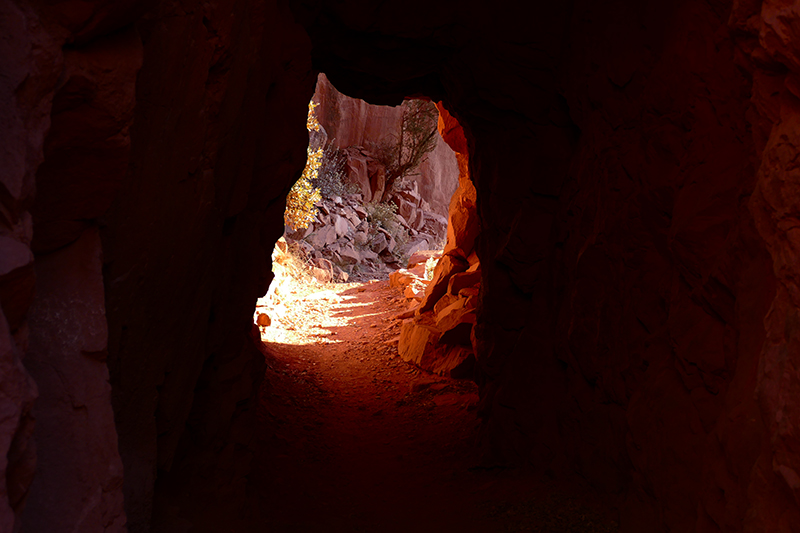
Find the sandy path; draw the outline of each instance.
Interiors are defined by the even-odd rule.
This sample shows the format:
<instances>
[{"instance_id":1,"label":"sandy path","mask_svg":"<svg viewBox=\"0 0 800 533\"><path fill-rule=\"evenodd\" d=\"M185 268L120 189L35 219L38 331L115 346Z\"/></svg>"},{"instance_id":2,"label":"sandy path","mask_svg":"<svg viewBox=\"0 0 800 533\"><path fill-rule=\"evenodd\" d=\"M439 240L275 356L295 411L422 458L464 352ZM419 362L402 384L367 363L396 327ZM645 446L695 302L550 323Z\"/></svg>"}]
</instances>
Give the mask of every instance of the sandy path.
<instances>
[{"instance_id":1,"label":"sandy path","mask_svg":"<svg viewBox=\"0 0 800 533\"><path fill-rule=\"evenodd\" d=\"M325 291L297 290L292 305L285 304L278 319L262 330L268 353L268 370L260 414L264 445L259 484L263 503L262 515L269 518L267 532L402 532L592 531L596 529L542 529L538 526L521 525L518 515L527 512L515 502L546 497L551 488L516 471L476 469L478 426L475 408L478 398L475 384L423 374L400 360L395 347L400 324L392 318L405 308L405 301L386 281L330 285Z\"/></svg>"}]
</instances>

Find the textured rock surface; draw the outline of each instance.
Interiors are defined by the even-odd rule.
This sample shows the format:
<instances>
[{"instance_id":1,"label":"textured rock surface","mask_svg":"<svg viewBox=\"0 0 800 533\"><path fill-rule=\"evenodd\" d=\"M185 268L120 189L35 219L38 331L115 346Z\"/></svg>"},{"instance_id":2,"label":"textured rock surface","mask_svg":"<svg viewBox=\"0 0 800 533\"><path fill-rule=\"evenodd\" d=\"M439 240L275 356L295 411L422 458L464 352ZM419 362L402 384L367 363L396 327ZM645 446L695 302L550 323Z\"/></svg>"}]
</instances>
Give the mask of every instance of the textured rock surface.
<instances>
[{"instance_id":1,"label":"textured rock surface","mask_svg":"<svg viewBox=\"0 0 800 533\"><path fill-rule=\"evenodd\" d=\"M756 390L761 417L766 427L748 489L752 503L745 516L747 527L753 531L771 529L795 531L800 520L800 477L800 458L797 454L800 437L797 369L800 365L800 333L794 321L800 307L797 280L797 257L798 243L795 225L800 197L798 193L800 174L793 161L800 148L800 107L797 100L800 89L798 85L800 41L796 29L800 16L797 6L776 1L764 1L759 12L756 6L737 6L732 17L732 25L748 32L749 38L741 47L749 56L746 66L754 74L752 99L758 118L753 127L760 163L756 174L757 182L750 204L759 233L766 243L773 261L773 270L777 280L777 293L765 320L767 337L760 354Z\"/></svg>"},{"instance_id":2,"label":"textured rock surface","mask_svg":"<svg viewBox=\"0 0 800 533\"><path fill-rule=\"evenodd\" d=\"M200 9L192 2L63 3L41 11L28 3L1 2L2 27L0 137L3 142L0 181L0 301L3 311L0 346L3 381L0 407L3 412L0 529L30 531L123 531L150 531L156 475L164 487L153 526L173 532L191 521L237 527L229 518L247 503L245 476L254 449L252 400L256 393L263 359L250 338L252 307L269 282L269 252L282 229L282 197L302 168L308 139L304 127L305 107L314 89L306 36L275 3L231 2ZM23 360L42 387L35 434L30 411L37 389L21 365ZM35 472L31 434L37 442L40 468ZM213 490L212 505L202 498L204 489ZM39 279L34 302L34 269ZM208 482L196 483L199 471ZM28 509L19 521L27 497Z\"/></svg>"},{"instance_id":3,"label":"textured rock surface","mask_svg":"<svg viewBox=\"0 0 800 533\"><path fill-rule=\"evenodd\" d=\"M379 197L383 189L381 180L376 175L379 170L374 159L363 151L393 140L398 135L402 121L402 109L398 106L371 105L362 100L349 97L337 91L324 74L319 74L314 101L320 104L317 109L319 121L326 131L332 145L348 152L349 179L361 185L364 191L368 191L367 182L371 185L370 190ZM414 178L421 196L425 199L434 213L445 215L458 181L458 171L453 150L439 137L436 147L420 165Z\"/></svg>"},{"instance_id":4,"label":"textured rock surface","mask_svg":"<svg viewBox=\"0 0 800 533\"><path fill-rule=\"evenodd\" d=\"M22 524L20 519L34 475L36 460L32 435L35 423L30 413L38 390L22 363L29 344L27 314L33 299L35 278L31 249L32 225L29 209L33 199L36 170L42 159L42 144L49 124L50 104L58 74L60 55L56 39L44 29L30 7L5 1L0 3L0 33L5 36L0 42L0 146L0 242L0 410L2 414L0 426L0 528L4 531L19 531Z\"/></svg>"},{"instance_id":5,"label":"textured rock surface","mask_svg":"<svg viewBox=\"0 0 800 533\"><path fill-rule=\"evenodd\" d=\"M34 435L37 446L37 472L23 516L25 531L125 531L122 487L123 473L110 401L111 393L106 362L108 333L106 320L99 234L96 229L89 229L75 242L64 248L36 259L37 294L30 311L30 347L24 361L40 391L33 413L36 420Z\"/></svg>"},{"instance_id":6,"label":"textured rock surface","mask_svg":"<svg viewBox=\"0 0 800 533\"><path fill-rule=\"evenodd\" d=\"M105 219L103 238L109 331L109 364L120 451L125 467L125 499L131 531L146 531L153 513L155 530L175 531L186 518L213 527L246 528L227 517L249 518L240 509L248 505L246 475L254 450L254 402L264 363L250 336L256 299L268 291L271 249L282 232L283 196L304 165L308 139L304 120L316 77L310 72L307 37L274 2L233 1L204 5L178 1L161 3L136 24L143 42L143 65L136 82L137 103L132 129L131 165L125 183Z\"/></svg>"},{"instance_id":7,"label":"textured rock surface","mask_svg":"<svg viewBox=\"0 0 800 533\"><path fill-rule=\"evenodd\" d=\"M40 394L33 412L37 422L34 434L38 452L38 467L23 520L26 529L38 531L74 529L125 531L122 487L123 469L119 454L106 361L108 337L103 283L101 243L94 220L108 209L126 173L130 148L129 127L133 117L135 78L141 64L141 44L137 34L130 30L94 40L85 46L63 52L63 73L53 98L50 128L44 142L44 160L36 174L36 201L32 207L34 234L32 247L36 254L36 297L30 310L30 348L24 362L39 386Z\"/></svg>"},{"instance_id":8,"label":"textured rock surface","mask_svg":"<svg viewBox=\"0 0 800 533\"><path fill-rule=\"evenodd\" d=\"M398 131L402 120L402 109L398 106L375 106L356 98L351 98L339 92L330 82L324 74L320 74L318 80L313 100L319 104L317 114L320 122L326 131L332 144L342 149L352 146L366 147L372 143L379 144L390 139L394 132Z\"/></svg>"},{"instance_id":9,"label":"textured rock surface","mask_svg":"<svg viewBox=\"0 0 800 533\"><path fill-rule=\"evenodd\" d=\"M455 153L459 168L459 184L449 206L446 244L443 257L439 258L414 317L404 321L398 346L399 354L403 359L428 371L457 378L472 377L475 358L475 348L472 341L481 282L480 262L474 249L479 230L478 213L476 203L476 192L469 175L469 154L464 131L458 122L445 108L440 105L439 130L443 140L449 144ZM411 256L409 267L419 258Z\"/></svg>"},{"instance_id":10,"label":"textured rock surface","mask_svg":"<svg viewBox=\"0 0 800 533\"><path fill-rule=\"evenodd\" d=\"M0 313L0 371L3 378L0 387L0 400L4 415L0 428L0 445L2 476L0 480L0 526L5 531L18 531L21 524L20 517L25 505L30 485L33 479L36 461L32 437L34 422L30 412L37 390L33 380L21 363L22 352L9 330L5 316Z\"/></svg>"},{"instance_id":11,"label":"textured rock surface","mask_svg":"<svg viewBox=\"0 0 800 533\"><path fill-rule=\"evenodd\" d=\"M458 154L463 193L451 208L448 252L480 257L482 292L470 343L475 352L488 457L493 463L528 463L548 472L576 470L620 509L624 531L797 531L800 523L797 242L800 64L798 7L784 1L643 3L630 0L564 3L435 3L420 18L407 2L368 3L364 0L291 2L294 12L271 2L62 2L37 11L39 3L0 1L0 157L0 411L0 530L37 530L41 517L19 520L27 497L30 515L53 502L65 508L44 527L91 530L149 530L155 494L156 531L182 531L200 523L245 529L257 513L249 500L246 472L254 451L252 405L262 359L250 335L254 301L267 290L269 253L282 230L282 196L302 169L307 142L304 117L315 79L310 59L346 94L396 106L406 96L423 95L442 103L463 128L444 123L445 138ZM69 309L71 324L95 324L103 299L108 327L108 370L124 480L125 516L119 505L118 472L87 463L90 452L102 455L106 467L118 466L110 431L101 326L91 335L52 339L47 310ZM36 407L41 426L35 433L42 465L34 477L31 410L37 389L22 363L47 386ZM78 457L93 479L47 465ZM60 390L51 373L54 367L81 375ZM91 306L65 306L74 287ZM441 319L459 310L441 296ZM42 271L41 290L34 299L34 271ZM97 451L77 445L92 434ZM51 432L70 431L55 445ZM466 330L452 334L464 344Z\"/></svg>"},{"instance_id":12,"label":"textured rock surface","mask_svg":"<svg viewBox=\"0 0 800 533\"><path fill-rule=\"evenodd\" d=\"M781 2L643 5L625 1L537 5L535 17L511 2L497 6L498 19L484 26L476 6L432 10L424 22L412 23L387 4L376 10L357 9L358 2L324 5L314 16L298 9L312 37L317 64L343 92L375 102L390 102L407 93L420 93L443 102L464 127L481 226L477 247L483 271L483 294L474 337L487 441L493 460L532 463L546 470L576 469L620 506L625 531L796 531L797 515L794 403L793 289L792 227L797 205L793 195L796 69L795 7ZM448 246L473 231L454 230Z\"/></svg>"}]
</instances>

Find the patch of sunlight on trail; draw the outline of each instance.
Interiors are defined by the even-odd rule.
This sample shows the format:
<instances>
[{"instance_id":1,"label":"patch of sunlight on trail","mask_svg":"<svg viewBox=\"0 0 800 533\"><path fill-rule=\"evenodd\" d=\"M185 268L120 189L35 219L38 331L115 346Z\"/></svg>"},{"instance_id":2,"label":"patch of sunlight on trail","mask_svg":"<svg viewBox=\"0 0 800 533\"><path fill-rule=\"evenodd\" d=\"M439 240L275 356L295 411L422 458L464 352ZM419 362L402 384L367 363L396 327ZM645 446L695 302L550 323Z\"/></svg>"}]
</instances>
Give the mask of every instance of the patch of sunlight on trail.
<instances>
[{"instance_id":1,"label":"patch of sunlight on trail","mask_svg":"<svg viewBox=\"0 0 800 533\"><path fill-rule=\"evenodd\" d=\"M381 314L373 311L372 302L360 300L356 296L340 294L360 288L367 283L322 284L289 278L280 279L276 277L267 294L257 300L253 321L258 324L259 315L266 314L269 318L269 325L260 327L262 341L269 343L297 345L318 344L334 344L339 342L336 331L342 328L353 326L355 321Z\"/></svg>"},{"instance_id":2,"label":"patch of sunlight on trail","mask_svg":"<svg viewBox=\"0 0 800 533\"><path fill-rule=\"evenodd\" d=\"M378 315L374 310L374 301L365 300L363 294L371 282L322 283L308 274L307 266L299 258L281 252L277 245L273 253L273 272L275 276L266 294L257 300L253 321L259 325L262 341L269 343L297 345L338 343L337 333L341 328L353 326L357 320Z\"/></svg>"}]
</instances>

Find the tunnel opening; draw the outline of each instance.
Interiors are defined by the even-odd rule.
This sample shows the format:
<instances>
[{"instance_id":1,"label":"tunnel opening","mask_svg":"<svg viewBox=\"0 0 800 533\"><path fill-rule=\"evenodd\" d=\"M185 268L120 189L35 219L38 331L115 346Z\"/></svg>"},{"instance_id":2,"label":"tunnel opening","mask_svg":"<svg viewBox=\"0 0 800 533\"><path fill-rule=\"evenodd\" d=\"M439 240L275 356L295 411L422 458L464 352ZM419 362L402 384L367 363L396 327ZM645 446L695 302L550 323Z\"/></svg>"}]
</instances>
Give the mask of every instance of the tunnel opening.
<instances>
[{"instance_id":1,"label":"tunnel opening","mask_svg":"<svg viewBox=\"0 0 800 533\"><path fill-rule=\"evenodd\" d=\"M370 105L362 100L350 98L337 91L323 73L319 75L306 122L309 133L308 159L303 173L288 193L284 215L285 228L272 253L274 279L265 295L257 302L256 322L266 334L276 335L279 329L288 308L302 308L291 296L303 284L307 293L315 287L350 281L387 281L408 300L403 319L419 314L426 287L432 284L436 266L446 249L462 263L439 274L436 300L424 303L429 308L438 301L442 287L452 275L468 271L453 288L449 305L464 288L472 298L469 306L457 306L473 311L464 321L473 324L480 278L480 265L474 250L447 246L448 237L455 244L455 235L448 234L448 217L453 215L451 205L456 204L454 217L473 234L458 238L473 244L478 229L473 190L466 174L461 174L456 154L439 133L440 117L436 105L430 101L410 99L395 107ZM453 315L449 330L460 321Z\"/></svg>"},{"instance_id":2,"label":"tunnel opening","mask_svg":"<svg viewBox=\"0 0 800 533\"><path fill-rule=\"evenodd\" d=\"M215 2L62 2L52 7L27 0L0 0L1 41L0 186L0 407L5 414L0 430L0 531L256 531L270 519L263 515L253 465L269 473L256 420L265 359L252 314L256 299L267 291L271 249L283 230L283 198L307 158L306 107L321 69L346 92L376 103L395 103L408 94L445 101L469 138L468 168L477 191L483 292L475 333L483 441L497 467L521 462L548 476L572 471L613 502L624 531L791 531L800 521L797 413L797 256L798 50L798 13L781 1L642 3L629 0L455 5L438 1L422 16L406 2L226 0ZM305 376L272 360L278 421L309 414L284 411L280 399L319 395ZM292 453L278 441L277 463Z\"/></svg>"},{"instance_id":3,"label":"tunnel opening","mask_svg":"<svg viewBox=\"0 0 800 533\"><path fill-rule=\"evenodd\" d=\"M260 421L272 431L265 438L265 457L281 457L264 461L264 500L272 503L265 512L275 530L319 530L332 527L410 529L421 522L462 529L469 524L454 521L464 495L449 478L464 473L475 449L477 388L471 380L453 381L450 377L470 378L474 362L468 332L448 345L462 347L449 367L438 362L438 375L413 363L423 363L401 337L404 322L411 322L433 281L435 267L446 248L448 211L461 181L456 156L438 132L438 111L432 102L408 100L400 107L375 106L341 95L321 73L309 109L309 158L303 174L288 195L285 232L273 251L274 279L267 294L257 304L255 321L260 327L267 363L267 377L262 393ZM460 323L471 327L475 312L461 320L450 317L449 338ZM476 308L479 277L456 288L475 291L470 308ZM438 283L446 286L448 279L440 273Z\"/></svg>"},{"instance_id":4,"label":"tunnel opening","mask_svg":"<svg viewBox=\"0 0 800 533\"><path fill-rule=\"evenodd\" d=\"M321 73L308 111L309 157L303 174L288 195L284 233L272 252L274 278L266 295L258 300L254 315L267 365L258 414L262 441L253 484L261 512L274 531L362 530L367 531L492 531L548 527L566 531L615 532L614 511L602 507L579 483L542 481L524 468L509 475L506 469L490 462L481 452L473 331L479 306L481 271L476 249L479 231L475 189L469 175L468 153L462 128L440 103L422 135L437 135L429 151L444 161L401 177L394 188L386 178L391 164L379 159L380 137L396 143L404 128L408 107L375 106L340 94ZM330 150L334 164L325 169Z\"/></svg>"}]
</instances>

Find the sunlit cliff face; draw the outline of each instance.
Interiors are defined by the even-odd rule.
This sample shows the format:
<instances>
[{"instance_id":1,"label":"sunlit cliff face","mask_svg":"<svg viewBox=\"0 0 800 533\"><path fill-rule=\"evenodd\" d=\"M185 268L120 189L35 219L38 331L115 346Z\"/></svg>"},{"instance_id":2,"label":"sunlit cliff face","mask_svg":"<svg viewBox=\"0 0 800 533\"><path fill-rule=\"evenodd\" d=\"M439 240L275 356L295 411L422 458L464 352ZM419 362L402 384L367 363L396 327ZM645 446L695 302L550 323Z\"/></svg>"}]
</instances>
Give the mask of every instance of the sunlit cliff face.
<instances>
[{"instance_id":1,"label":"sunlit cliff face","mask_svg":"<svg viewBox=\"0 0 800 533\"><path fill-rule=\"evenodd\" d=\"M200 5L188 0L113 5L0 3L3 40L0 202L0 360L4 375L0 448L5 458L0 518L2 530L112 530L147 531L155 502L192 472L208 471L205 481L248 505L244 481L253 452L250 403L262 374L260 355L250 335L253 307L269 283L269 254L282 229L282 198L305 164L305 112L319 69L344 93L382 104L421 94L441 103L462 125L481 229L476 248L484 273L475 340L486 444L499 461L558 471L577 470L620 507L624 531L792 531L798 517L796 431L796 271L795 251L798 55L794 9L776 1L661 4L653 7L627 1L532 4L436 3L416 10L414 5L318 2L286 5L246 0ZM230 444L241 453L220 454Z\"/></svg>"}]
</instances>

